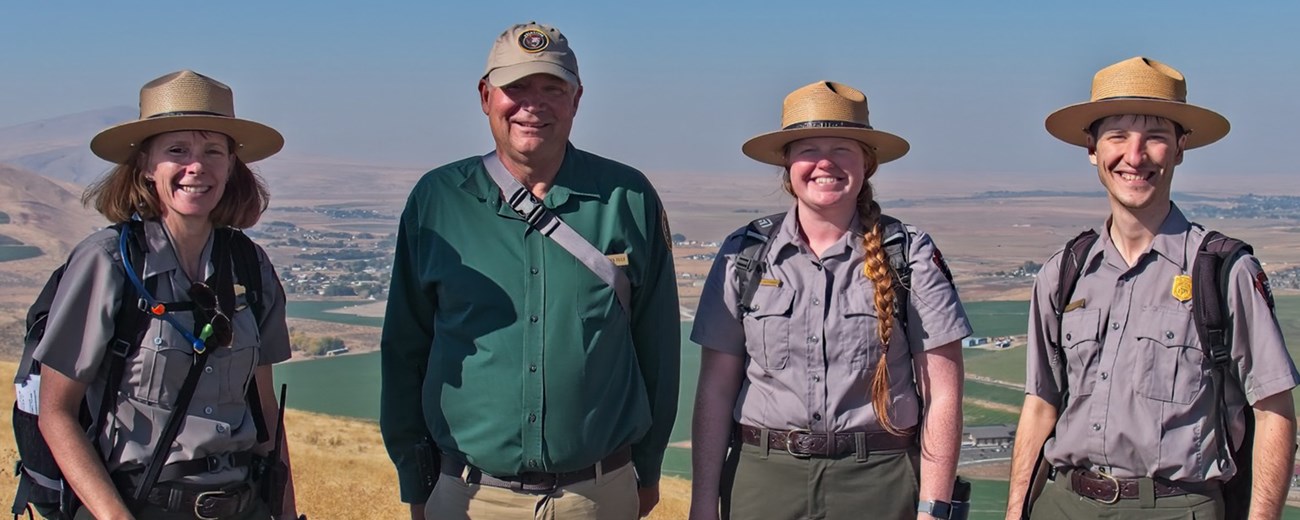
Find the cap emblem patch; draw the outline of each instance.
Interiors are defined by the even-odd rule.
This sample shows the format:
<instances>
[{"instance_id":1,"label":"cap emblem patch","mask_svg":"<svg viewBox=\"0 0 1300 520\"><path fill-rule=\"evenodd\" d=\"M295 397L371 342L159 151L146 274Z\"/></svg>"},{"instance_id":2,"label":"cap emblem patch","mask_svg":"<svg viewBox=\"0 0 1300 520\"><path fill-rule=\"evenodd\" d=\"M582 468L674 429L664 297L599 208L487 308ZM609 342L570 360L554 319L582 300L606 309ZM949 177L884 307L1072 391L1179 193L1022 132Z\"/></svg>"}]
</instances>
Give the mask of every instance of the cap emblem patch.
<instances>
[{"instance_id":1,"label":"cap emblem patch","mask_svg":"<svg viewBox=\"0 0 1300 520\"><path fill-rule=\"evenodd\" d=\"M546 34L537 30L531 29L521 33L518 39L518 44L525 52L534 53L540 52L544 50L549 46L550 40Z\"/></svg>"}]
</instances>

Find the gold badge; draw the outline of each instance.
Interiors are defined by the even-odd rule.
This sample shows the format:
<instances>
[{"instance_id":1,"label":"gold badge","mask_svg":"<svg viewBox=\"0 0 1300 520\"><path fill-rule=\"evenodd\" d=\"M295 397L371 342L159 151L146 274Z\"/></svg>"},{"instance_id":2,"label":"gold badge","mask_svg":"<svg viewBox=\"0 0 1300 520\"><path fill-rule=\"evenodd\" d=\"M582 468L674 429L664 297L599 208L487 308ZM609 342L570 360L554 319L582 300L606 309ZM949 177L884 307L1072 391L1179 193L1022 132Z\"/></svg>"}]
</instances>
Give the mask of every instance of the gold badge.
<instances>
[{"instance_id":1,"label":"gold badge","mask_svg":"<svg viewBox=\"0 0 1300 520\"><path fill-rule=\"evenodd\" d=\"M629 259L627 254L623 253L613 254L606 255L609 260L617 267L626 267L629 263Z\"/></svg>"},{"instance_id":2,"label":"gold badge","mask_svg":"<svg viewBox=\"0 0 1300 520\"><path fill-rule=\"evenodd\" d=\"M782 282L777 279L769 279L765 278L760 280L760 286L778 287L782 287Z\"/></svg>"},{"instance_id":3,"label":"gold badge","mask_svg":"<svg viewBox=\"0 0 1300 520\"><path fill-rule=\"evenodd\" d=\"M1171 293L1173 297L1181 302L1188 302L1192 297L1192 280L1190 276L1184 274L1175 276L1172 284Z\"/></svg>"}]
</instances>

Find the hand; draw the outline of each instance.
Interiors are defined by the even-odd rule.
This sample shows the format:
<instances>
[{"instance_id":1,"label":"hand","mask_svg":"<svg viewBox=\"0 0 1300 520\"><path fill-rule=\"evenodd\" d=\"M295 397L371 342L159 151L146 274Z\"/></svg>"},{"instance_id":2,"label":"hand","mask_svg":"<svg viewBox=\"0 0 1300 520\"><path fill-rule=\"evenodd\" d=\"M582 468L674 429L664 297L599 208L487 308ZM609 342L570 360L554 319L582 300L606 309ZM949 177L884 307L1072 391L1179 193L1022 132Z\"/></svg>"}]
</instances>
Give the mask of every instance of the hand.
<instances>
[{"instance_id":1,"label":"hand","mask_svg":"<svg viewBox=\"0 0 1300 520\"><path fill-rule=\"evenodd\" d=\"M411 503L410 506L411 516L411 520L425 520L425 503Z\"/></svg>"},{"instance_id":2,"label":"hand","mask_svg":"<svg viewBox=\"0 0 1300 520\"><path fill-rule=\"evenodd\" d=\"M658 483L654 485L646 487L639 487L637 490L639 502L639 517L647 517L660 500Z\"/></svg>"}]
</instances>

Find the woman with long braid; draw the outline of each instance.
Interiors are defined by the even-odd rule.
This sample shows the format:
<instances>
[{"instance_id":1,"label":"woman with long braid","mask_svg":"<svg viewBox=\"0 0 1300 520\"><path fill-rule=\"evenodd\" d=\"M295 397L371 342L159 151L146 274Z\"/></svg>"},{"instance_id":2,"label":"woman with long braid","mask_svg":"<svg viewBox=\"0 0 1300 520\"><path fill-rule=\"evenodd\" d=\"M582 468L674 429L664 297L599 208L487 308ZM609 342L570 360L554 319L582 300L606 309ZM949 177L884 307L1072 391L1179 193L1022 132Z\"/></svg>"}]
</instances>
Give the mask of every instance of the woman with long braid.
<instances>
[{"instance_id":1,"label":"woman with long braid","mask_svg":"<svg viewBox=\"0 0 1300 520\"><path fill-rule=\"evenodd\" d=\"M693 472L692 519L748 519L947 518L960 442L962 365L959 341L972 332L942 257L928 235L882 214L868 181L880 164L903 157L910 147L904 139L870 128L866 96L847 85L821 81L793 91L784 101L782 130L749 139L741 150L752 159L783 167L783 186L796 200L789 212L756 221L726 238L705 283L691 339L703 347L693 426Z\"/></svg>"}]
</instances>

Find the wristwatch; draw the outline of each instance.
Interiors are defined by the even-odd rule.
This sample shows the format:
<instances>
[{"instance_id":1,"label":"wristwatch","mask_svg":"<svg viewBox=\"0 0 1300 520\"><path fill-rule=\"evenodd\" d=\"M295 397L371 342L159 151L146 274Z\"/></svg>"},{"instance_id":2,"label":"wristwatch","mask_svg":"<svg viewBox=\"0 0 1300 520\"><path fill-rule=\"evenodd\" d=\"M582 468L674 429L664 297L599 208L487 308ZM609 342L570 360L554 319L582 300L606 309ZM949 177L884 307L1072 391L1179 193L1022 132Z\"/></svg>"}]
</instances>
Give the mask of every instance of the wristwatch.
<instances>
[{"instance_id":1,"label":"wristwatch","mask_svg":"<svg viewBox=\"0 0 1300 520\"><path fill-rule=\"evenodd\" d=\"M946 520L950 519L952 511L951 503L935 500L919 502L917 509L917 513L926 513L937 519Z\"/></svg>"}]
</instances>

